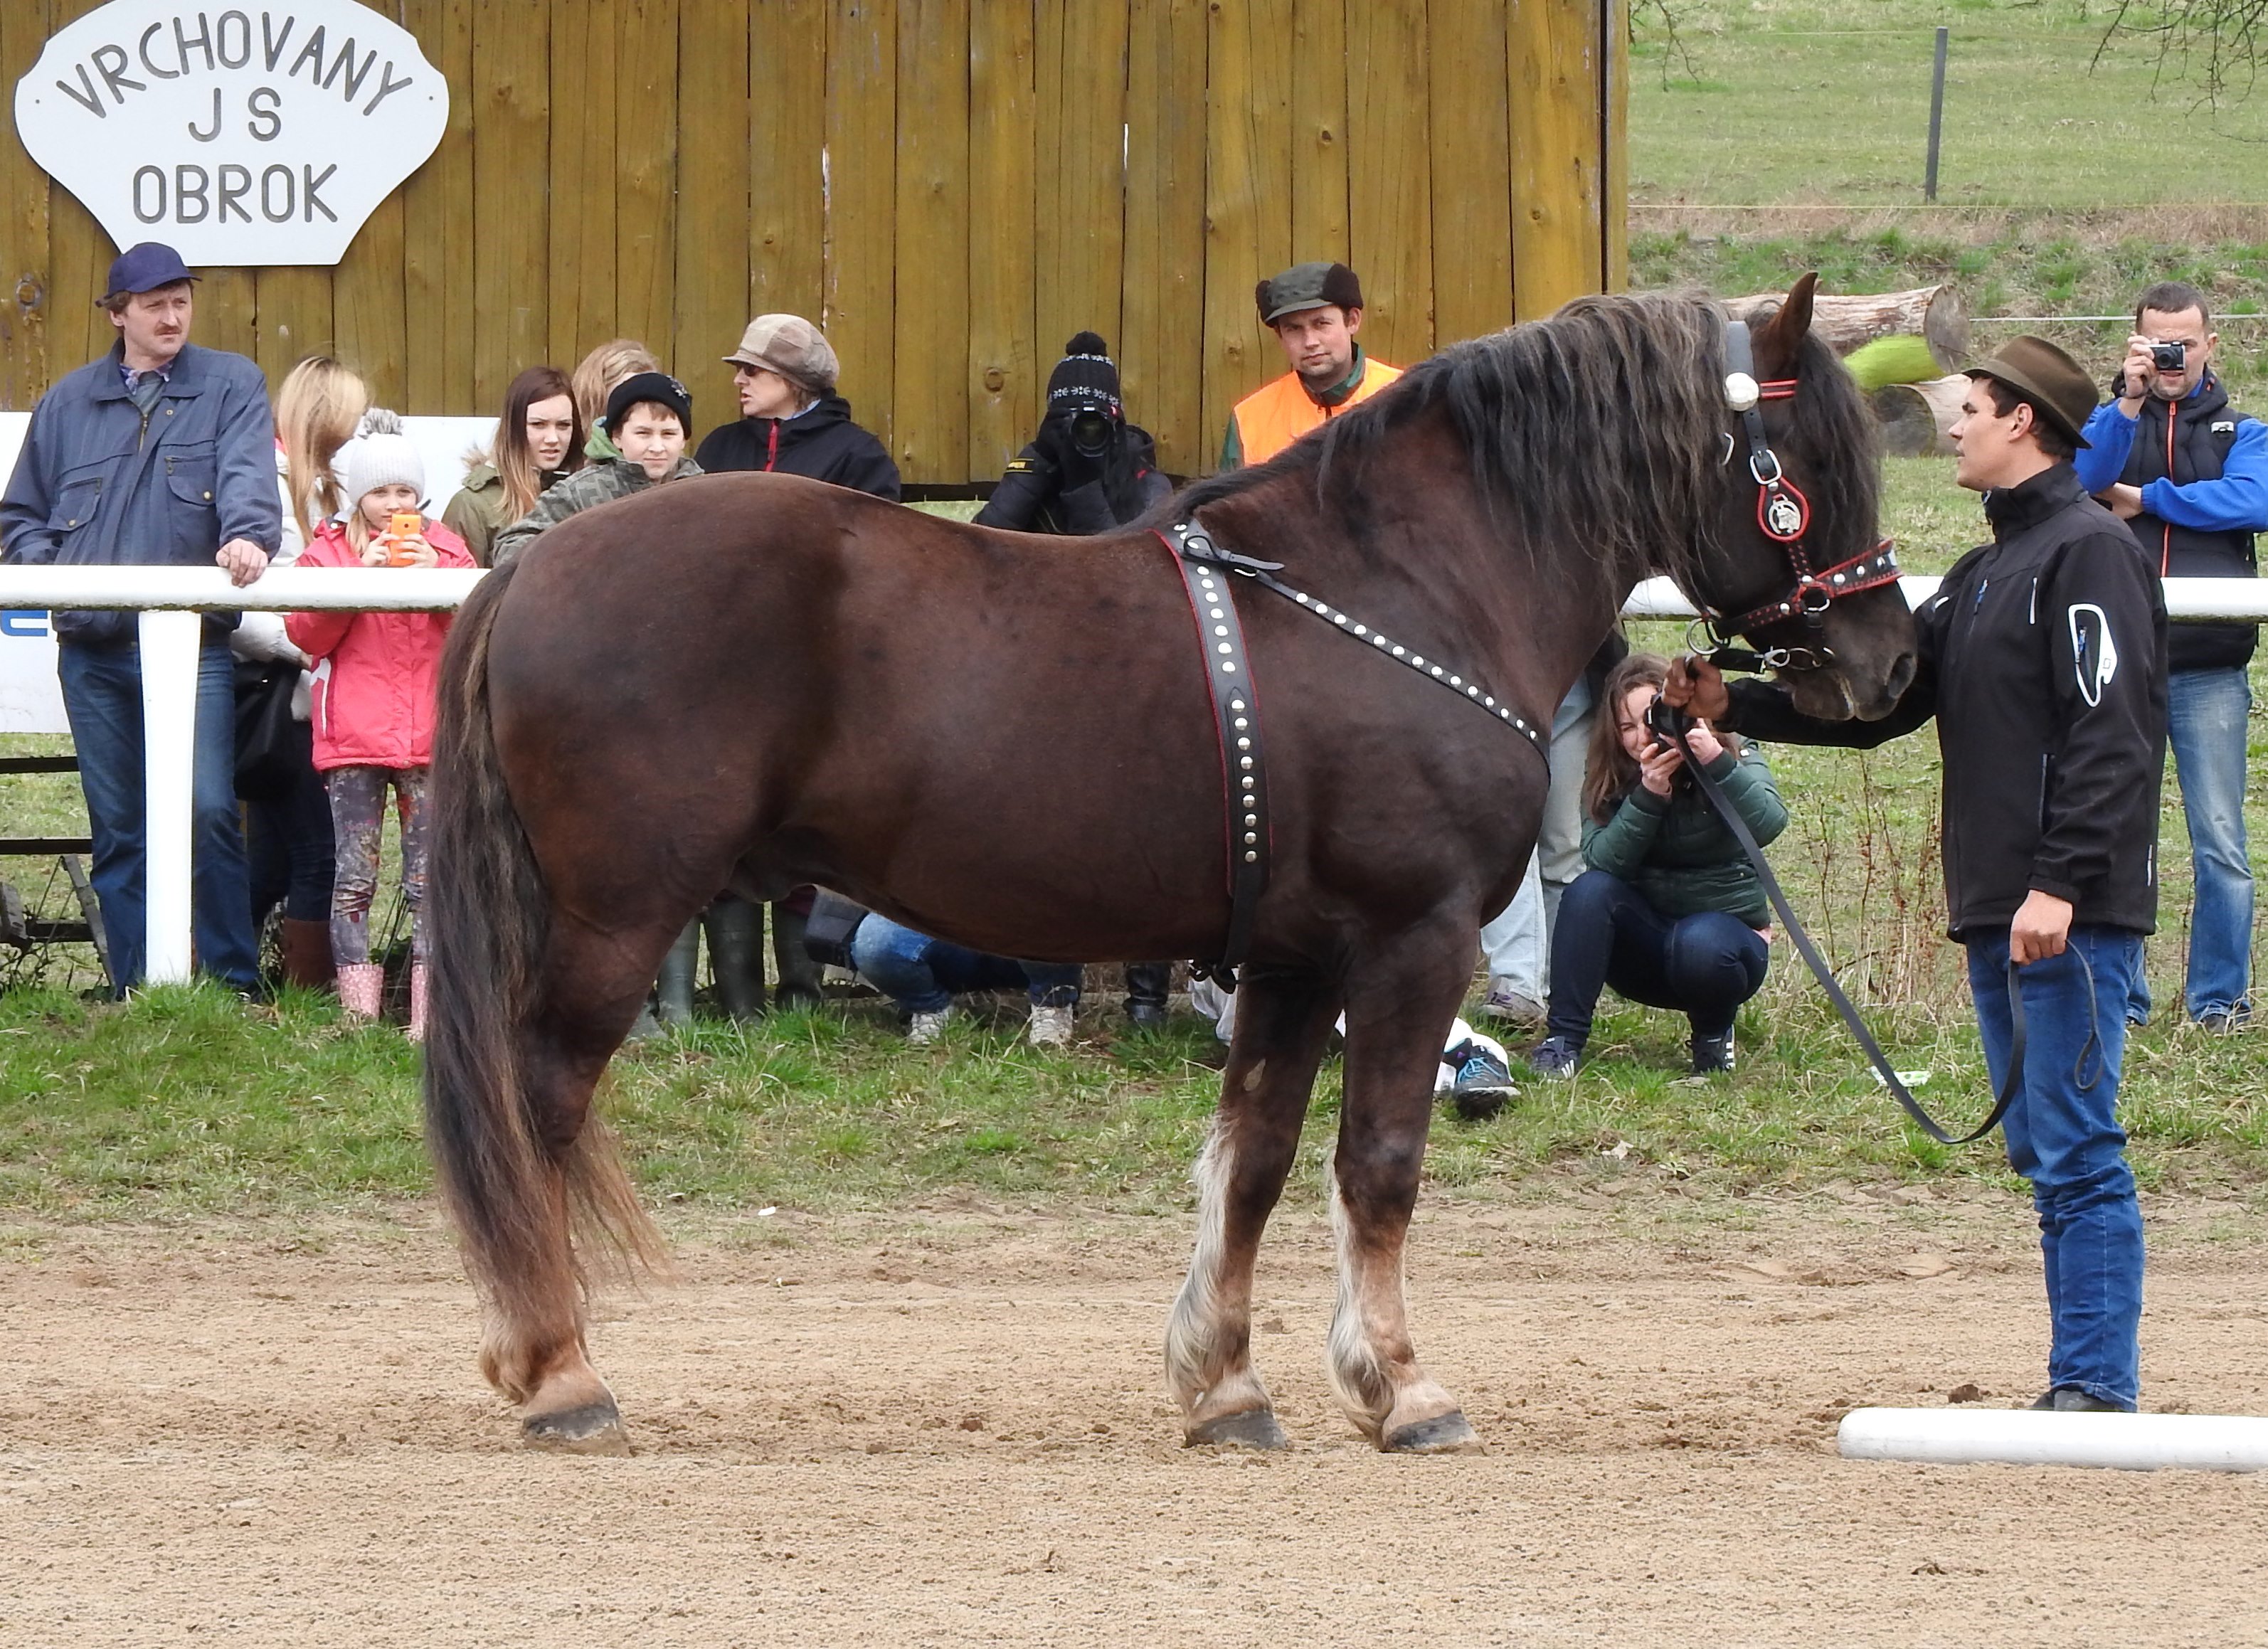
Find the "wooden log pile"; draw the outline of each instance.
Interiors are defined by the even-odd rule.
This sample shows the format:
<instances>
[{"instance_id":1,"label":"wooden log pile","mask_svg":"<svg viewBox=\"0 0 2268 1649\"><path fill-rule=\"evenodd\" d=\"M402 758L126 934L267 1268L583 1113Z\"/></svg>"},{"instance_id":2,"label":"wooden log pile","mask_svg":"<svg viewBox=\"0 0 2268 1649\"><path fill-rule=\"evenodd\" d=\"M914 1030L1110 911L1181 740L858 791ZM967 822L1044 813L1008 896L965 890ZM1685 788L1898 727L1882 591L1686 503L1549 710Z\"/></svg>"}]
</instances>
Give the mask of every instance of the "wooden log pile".
<instances>
[{"instance_id":1,"label":"wooden log pile","mask_svg":"<svg viewBox=\"0 0 2268 1649\"><path fill-rule=\"evenodd\" d=\"M1917 383L1891 385L1874 392L1870 403L1882 431L1885 452L1900 457L1952 453L1949 432L1957 418L1969 379L1959 369L1970 358L1970 328L1964 302L1950 283L1888 293L1820 296L1815 299L1813 331L1843 356L1877 338L1901 334L1921 337L1946 376ZM1726 300L1734 315L1742 316L1784 300L1785 293L1759 293Z\"/></svg>"}]
</instances>

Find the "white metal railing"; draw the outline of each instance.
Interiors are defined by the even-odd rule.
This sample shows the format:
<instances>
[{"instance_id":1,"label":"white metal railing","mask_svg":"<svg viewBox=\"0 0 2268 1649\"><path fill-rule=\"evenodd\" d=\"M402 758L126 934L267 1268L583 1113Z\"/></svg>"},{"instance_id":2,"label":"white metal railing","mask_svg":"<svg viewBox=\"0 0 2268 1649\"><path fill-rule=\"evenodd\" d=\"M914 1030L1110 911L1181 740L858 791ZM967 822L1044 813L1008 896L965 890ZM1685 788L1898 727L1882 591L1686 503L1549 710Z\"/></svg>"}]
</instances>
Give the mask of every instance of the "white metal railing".
<instances>
[{"instance_id":1,"label":"white metal railing","mask_svg":"<svg viewBox=\"0 0 2268 1649\"><path fill-rule=\"evenodd\" d=\"M448 611L458 607L483 574L480 570L283 568L239 589L216 567L61 567L0 565L0 610L113 609L139 612L145 754L146 977L155 983L185 982L191 975L191 828L197 668L203 610ZM2169 616L2179 622L2268 622L2268 580L2176 578L2164 582ZM1670 581L1655 578L1639 585L1624 608L1625 617L1690 620L1695 610ZM1909 575L1901 586L1911 606L1935 593L1938 578Z\"/></svg>"}]
</instances>

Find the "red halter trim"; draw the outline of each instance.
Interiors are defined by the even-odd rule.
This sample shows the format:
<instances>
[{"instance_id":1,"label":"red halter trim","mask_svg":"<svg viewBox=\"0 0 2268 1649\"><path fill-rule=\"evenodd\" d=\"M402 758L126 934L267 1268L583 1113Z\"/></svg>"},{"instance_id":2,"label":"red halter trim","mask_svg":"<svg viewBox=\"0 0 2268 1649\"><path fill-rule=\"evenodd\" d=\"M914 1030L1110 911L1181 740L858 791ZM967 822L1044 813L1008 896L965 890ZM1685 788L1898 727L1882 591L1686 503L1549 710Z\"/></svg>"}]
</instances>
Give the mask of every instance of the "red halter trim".
<instances>
[{"instance_id":1,"label":"red halter trim","mask_svg":"<svg viewBox=\"0 0 2268 1649\"><path fill-rule=\"evenodd\" d=\"M1787 597L1739 615L1722 626L1727 633L1737 634L1799 617L1820 615L1835 600L1896 583L1901 576L1891 539L1881 539L1871 551L1801 578Z\"/></svg>"},{"instance_id":2,"label":"red halter trim","mask_svg":"<svg viewBox=\"0 0 2268 1649\"><path fill-rule=\"evenodd\" d=\"M1798 387L1798 380L1790 379L1779 380L1768 380L1758 384L1760 399L1765 401L1789 400L1795 396Z\"/></svg>"}]
</instances>

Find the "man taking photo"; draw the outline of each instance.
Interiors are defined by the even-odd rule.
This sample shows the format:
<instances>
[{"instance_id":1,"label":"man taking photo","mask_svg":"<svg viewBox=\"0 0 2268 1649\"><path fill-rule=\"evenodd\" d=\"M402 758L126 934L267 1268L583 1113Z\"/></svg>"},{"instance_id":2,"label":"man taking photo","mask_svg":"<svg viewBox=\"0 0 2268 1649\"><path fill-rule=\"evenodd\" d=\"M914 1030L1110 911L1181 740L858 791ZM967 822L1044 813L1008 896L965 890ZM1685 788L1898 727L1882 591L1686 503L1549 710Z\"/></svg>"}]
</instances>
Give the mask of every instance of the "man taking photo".
<instances>
[{"instance_id":1,"label":"man taking photo","mask_svg":"<svg viewBox=\"0 0 2268 1649\"><path fill-rule=\"evenodd\" d=\"M2081 484L2129 523L2149 563L2161 577L2255 578L2254 534L2268 528L2268 428L2234 411L2212 364L2218 342L2203 294L2189 283L2167 281L2143 291L2113 396L2088 422L2075 467ZM2169 637L2169 730L2191 843L2195 888L2183 1003L2188 1020L2212 1032L2238 1028L2248 1020L2254 894L2243 813L2247 774L2248 668L2258 638L2254 624L2183 624ZM2139 983L2127 1017L2146 1020L2150 997Z\"/></svg>"},{"instance_id":2,"label":"man taking photo","mask_svg":"<svg viewBox=\"0 0 2268 1649\"><path fill-rule=\"evenodd\" d=\"M0 546L14 563L74 565L220 565L239 587L259 578L282 539L274 429L264 377L248 357L190 344L195 279L172 247L144 242L115 259L100 300L119 335L108 353L58 381L39 401L0 509ZM143 979L145 947L145 837L141 661L133 612L57 612L60 681L91 822L94 883L108 940L114 986L122 997ZM228 644L238 614L206 614L196 693L192 817L192 935L199 968L244 992L261 990L234 780L233 668Z\"/></svg>"},{"instance_id":3,"label":"man taking photo","mask_svg":"<svg viewBox=\"0 0 2268 1649\"><path fill-rule=\"evenodd\" d=\"M1356 339L1363 320L1363 298L1356 274L1344 264L1309 261L1259 283L1255 294L1262 321L1275 332L1292 371L1239 401L1230 416L1220 466L1223 472L1264 462L1336 414L1375 394L1401 376L1401 370L1367 357Z\"/></svg>"},{"instance_id":4,"label":"man taking photo","mask_svg":"<svg viewBox=\"0 0 2268 1649\"><path fill-rule=\"evenodd\" d=\"M1960 484L1981 493L1994 539L1961 559L1915 617L1920 656L1913 684L1880 722L1820 722L1796 713L1786 688L1758 681L1728 687L1712 664L1690 659L1672 667L1666 701L1759 740L1873 747L1936 718L1943 762L1942 842L1951 936L1963 945L1988 1071L1997 1091L2012 1061L2011 962L2029 1029L2020 1087L2004 1121L2008 1161L2031 1182L2040 1227L2051 1329L2047 1389L2032 1407L2064 1410L2132 1410L2137 1405L2144 1233L2116 1109L2126 1031L2124 1010L2156 915L2155 839L2166 725L2165 618L2160 587L2124 525L2087 495L2071 461L2097 400L2091 382L2067 354L2041 338L2018 337L1974 369L1955 438Z\"/></svg>"}]
</instances>

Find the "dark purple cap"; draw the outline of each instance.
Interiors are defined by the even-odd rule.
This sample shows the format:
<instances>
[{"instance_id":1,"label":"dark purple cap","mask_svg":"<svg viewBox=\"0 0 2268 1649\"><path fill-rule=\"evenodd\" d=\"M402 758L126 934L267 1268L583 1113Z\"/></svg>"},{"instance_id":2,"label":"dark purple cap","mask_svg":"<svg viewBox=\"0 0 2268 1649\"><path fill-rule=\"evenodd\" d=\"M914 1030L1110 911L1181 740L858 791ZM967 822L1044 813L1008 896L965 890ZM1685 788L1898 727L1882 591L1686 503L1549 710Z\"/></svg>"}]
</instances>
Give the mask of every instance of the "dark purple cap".
<instances>
[{"instance_id":1,"label":"dark purple cap","mask_svg":"<svg viewBox=\"0 0 2268 1649\"><path fill-rule=\"evenodd\" d=\"M128 249L113 261L104 297L146 292L182 281L197 281L174 249L159 242L143 242Z\"/></svg>"}]
</instances>

